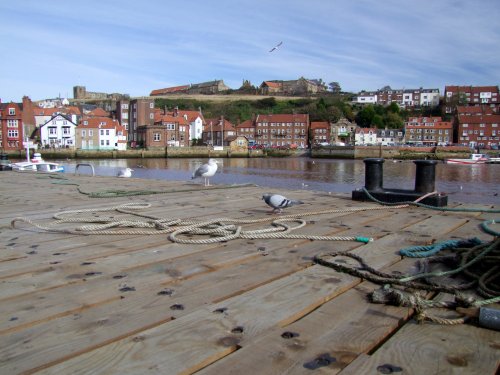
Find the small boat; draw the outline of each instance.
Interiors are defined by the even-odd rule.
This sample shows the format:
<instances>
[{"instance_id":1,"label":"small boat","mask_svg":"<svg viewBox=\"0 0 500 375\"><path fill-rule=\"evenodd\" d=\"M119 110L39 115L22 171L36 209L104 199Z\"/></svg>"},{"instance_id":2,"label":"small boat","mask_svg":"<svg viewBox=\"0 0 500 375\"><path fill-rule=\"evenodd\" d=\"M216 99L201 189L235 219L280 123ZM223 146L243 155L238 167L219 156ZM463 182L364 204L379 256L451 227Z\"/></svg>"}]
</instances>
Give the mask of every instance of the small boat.
<instances>
[{"instance_id":1,"label":"small boat","mask_svg":"<svg viewBox=\"0 0 500 375\"><path fill-rule=\"evenodd\" d=\"M445 162L449 164L485 164L489 162L490 160L489 156L485 154L471 154L470 158L466 159L446 159Z\"/></svg>"},{"instance_id":2,"label":"small boat","mask_svg":"<svg viewBox=\"0 0 500 375\"><path fill-rule=\"evenodd\" d=\"M47 162L42 158L40 153L35 153L32 159L28 161L13 163L11 164L12 170L19 171L25 171L46 172L50 173L55 172L64 172L64 167L57 163L53 162Z\"/></svg>"}]
</instances>

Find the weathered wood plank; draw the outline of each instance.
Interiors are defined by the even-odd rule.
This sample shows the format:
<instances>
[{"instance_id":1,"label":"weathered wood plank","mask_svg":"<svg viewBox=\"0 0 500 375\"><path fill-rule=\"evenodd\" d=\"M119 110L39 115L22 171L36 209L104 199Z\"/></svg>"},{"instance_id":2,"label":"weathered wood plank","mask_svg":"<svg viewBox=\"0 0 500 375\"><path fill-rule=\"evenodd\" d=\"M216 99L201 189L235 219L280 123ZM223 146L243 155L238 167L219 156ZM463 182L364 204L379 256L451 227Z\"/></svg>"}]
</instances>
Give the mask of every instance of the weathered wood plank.
<instances>
[{"instance_id":1,"label":"weathered wood plank","mask_svg":"<svg viewBox=\"0 0 500 375\"><path fill-rule=\"evenodd\" d=\"M242 348L200 371L200 374L252 373L266 374L276 373L301 374L308 369L316 372L332 374L340 371L359 356L380 344L408 318L410 309L367 303L366 294L376 288L373 284L365 282L333 299L302 319L281 329L275 329L249 343L242 341ZM452 237L468 237L476 226L468 221L451 233ZM390 270L407 273L407 267L415 261L409 258L391 267ZM408 373L418 373L416 368L407 368ZM425 228L427 225L416 225L415 228ZM478 233L478 237L485 237L485 234ZM353 252L362 251L362 247ZM282 336L285 331L289 336ZM373 373L370 371L358 373ZM382 248L388 247L386 243ZM436 233L441 229L436 228Z\"/></svg>"},{"instance_id":2,"label":"weathered wood plank","mask_svg":"<svg viewBox=\"0 0 500 375\"><path fill-rule=\"evenodd\" d=\"M500 357L499 353L500 341L500 333L491 330L475 327L470 325L450 326L427 324L419 325L413 322L409 322L372 355L364 356L345 368L340 374L345 375L351 375L378 373L394 369L398 372L418 375L435 374L459 374L476 375L495 374L500 366Z\"/></svg>"}]
</instances>

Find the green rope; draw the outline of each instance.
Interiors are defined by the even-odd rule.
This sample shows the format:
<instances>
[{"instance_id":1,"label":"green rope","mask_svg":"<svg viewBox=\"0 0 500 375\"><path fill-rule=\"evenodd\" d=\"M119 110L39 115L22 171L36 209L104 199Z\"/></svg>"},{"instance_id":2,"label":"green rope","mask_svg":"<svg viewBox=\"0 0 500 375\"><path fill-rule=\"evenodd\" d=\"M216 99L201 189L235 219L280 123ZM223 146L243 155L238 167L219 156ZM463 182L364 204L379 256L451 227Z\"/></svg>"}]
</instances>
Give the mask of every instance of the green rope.
<instances>
[{"instance_id":1,"label":"green rope","mask_svg":"<svg viewBox=\"0 0 500 375\"><path fill-rule=\"evenodd\" d=\"M476 246L482 243L478 238L474 238L466 240L448 240L437 243L431 245L423 246L414 246L406 248L399 250L400 255L415 258L428 257L436 254L442 250Z\"/></svg>"},{"instance_id":2,"label":"green rope","mask_svg":"<svg viewBox=\"0 0 500 375\"><path fill-rule=\"evenodd\" d=\"M495 231L489 227L489 224L496 224L500 223L500 220L496 219L497 220L490 220L484 221L481 223L481 227L485 232L494 236L498 237L500 236L500 232Z\"/></svg>"},{"instance_id":3,"label":"green rope","mask_svg":"<svg viewBox=\"0 0 500 375\"><path fill-rule=\"evenodd\" d=\"M377 203L388 206L405 204L412 205L424 208L441 211L448 212L471 212L496 213L500 213L500 209L488 209L466 208L459 208L443 207L439 207L428 205L418 202L409 201L393 203L381 201L371 195L365 187L363 187L362 190L367 195L369 199Z\"/></svg>"},{"instance_id":4,"label":"green rope","mask_svg":"<svg viewBox=\"0 0 500 375\"><path fill-rule=\"evenodd\" d=\"M405 278L400 279L401 282L405 282L423 278L438 277L452 275L456 274L476 263L483 258L490 252L494 249L498 248L500 241L498 240L492 242L482 251L475 257L471 260L463 264L459 267L455 269L447 271L435 272L423 273L412 276L409 276ZM479 245L475 247L478 248L483 245Z\"/></svg>"},{"instance_id":5,"label":"green rope","mask_svg":"<svg viewBox=\"0 0 500 375\"><path fill-rule=\"evenodd\" d=\"M86 195L91 198L111 198L131 196L147 195L164 194L174 193L189 192L193 192L193 189L178 189L158 191L154 190L121 190L117 189L107 190L95 192L85 192L81 190L78 184L75 184L79 193ZM254 184L235 184L231 185L214 186L209 189L210 190L227 189L244 187L255 186Z\"/></svg>"}]
</instances>

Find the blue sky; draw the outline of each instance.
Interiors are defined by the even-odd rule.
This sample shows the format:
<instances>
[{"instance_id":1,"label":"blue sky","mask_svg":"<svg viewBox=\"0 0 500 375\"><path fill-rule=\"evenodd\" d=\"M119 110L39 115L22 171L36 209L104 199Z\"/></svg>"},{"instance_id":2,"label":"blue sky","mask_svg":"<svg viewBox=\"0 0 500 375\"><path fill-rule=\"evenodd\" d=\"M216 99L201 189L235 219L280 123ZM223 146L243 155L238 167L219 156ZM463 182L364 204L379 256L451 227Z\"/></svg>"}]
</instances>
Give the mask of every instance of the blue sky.
<instances>
[{"instance_id":1,"label":"blue sky","mask_svg":"<svg viewBox=\"0 0 500 375\"><path fill-rule=\"evenodd\" d=\"M0 36L2 51L0 62L0 97L2 102L20 101L25 94L34 100L73 96L73 85L84 85L89 92L126 93L134 97L147 95L154 89L221 79L231 88L238 89L245 78L258 87L264 80L308 78L339 82L344 91L375 90L387 85L393 88L438 88L442 94L446 85L499 85L500 74L500 1L496 0L271 0L95 0L78 1L56 0L0 1ZM269 50L281 40L283 45L271 54Z\"/></svg>"}]
</instances>

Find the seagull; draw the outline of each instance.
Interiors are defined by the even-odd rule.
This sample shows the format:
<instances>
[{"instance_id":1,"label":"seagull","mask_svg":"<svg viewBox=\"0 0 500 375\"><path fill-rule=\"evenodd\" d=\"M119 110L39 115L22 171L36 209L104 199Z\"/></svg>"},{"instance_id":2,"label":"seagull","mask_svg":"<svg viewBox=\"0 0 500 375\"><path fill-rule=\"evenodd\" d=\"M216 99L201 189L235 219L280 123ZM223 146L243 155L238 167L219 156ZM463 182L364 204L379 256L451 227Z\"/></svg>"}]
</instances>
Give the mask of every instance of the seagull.
<instances>
[{"instance_id":1,"label":"seagull","mask_svg":"<svg viewBox=\"0 0 500 375\"><path fill-rule=\"evenodd\" d=\"M193 179L200 177L204 177L205 181L204 187L205 186L210 186L209 179L210 177L214 176L216 172L218 167L217 165L218 161L214 159L210 159L209 158L208 163L202 165L193 173L192 178Z\"/></svg>"},{"instance_id":2,"label":"seagull","mask_svg":"<svg viewBox=\"0 0 500 375\"><path fill-rule=\"evenodd\" d=\"M272 52L276 50L281 46L283 42L281 40L277 45L272 48L269 52Z\"/></svg>"},{"instance_id":3,"label":"seagull","mask_svg":"<svg viewBox=\"0 0 500 375\"><path fill-rule=\"evenodd\" d=\"M117 177L126 178L128 178L132 176L132 173L130 173L134 170L130 168L127 168L120 170L117 175Z\"/></svg>"},{"instance_id":4,"label":"seagull","mask_svg":"<svg viewBox=\"0 0 500 375\"><path fill-rule=\"evenodd\" d=\"M277 210L279 214L280 212L281 214L283 208L291 207L292 206L302 204L304 203L302 201L294 200L287 199L287 198L281 195L275 194L264 194L262 197L266 204L273 208L273 212L274 214Z\"/></svg>"}]
</instances>

